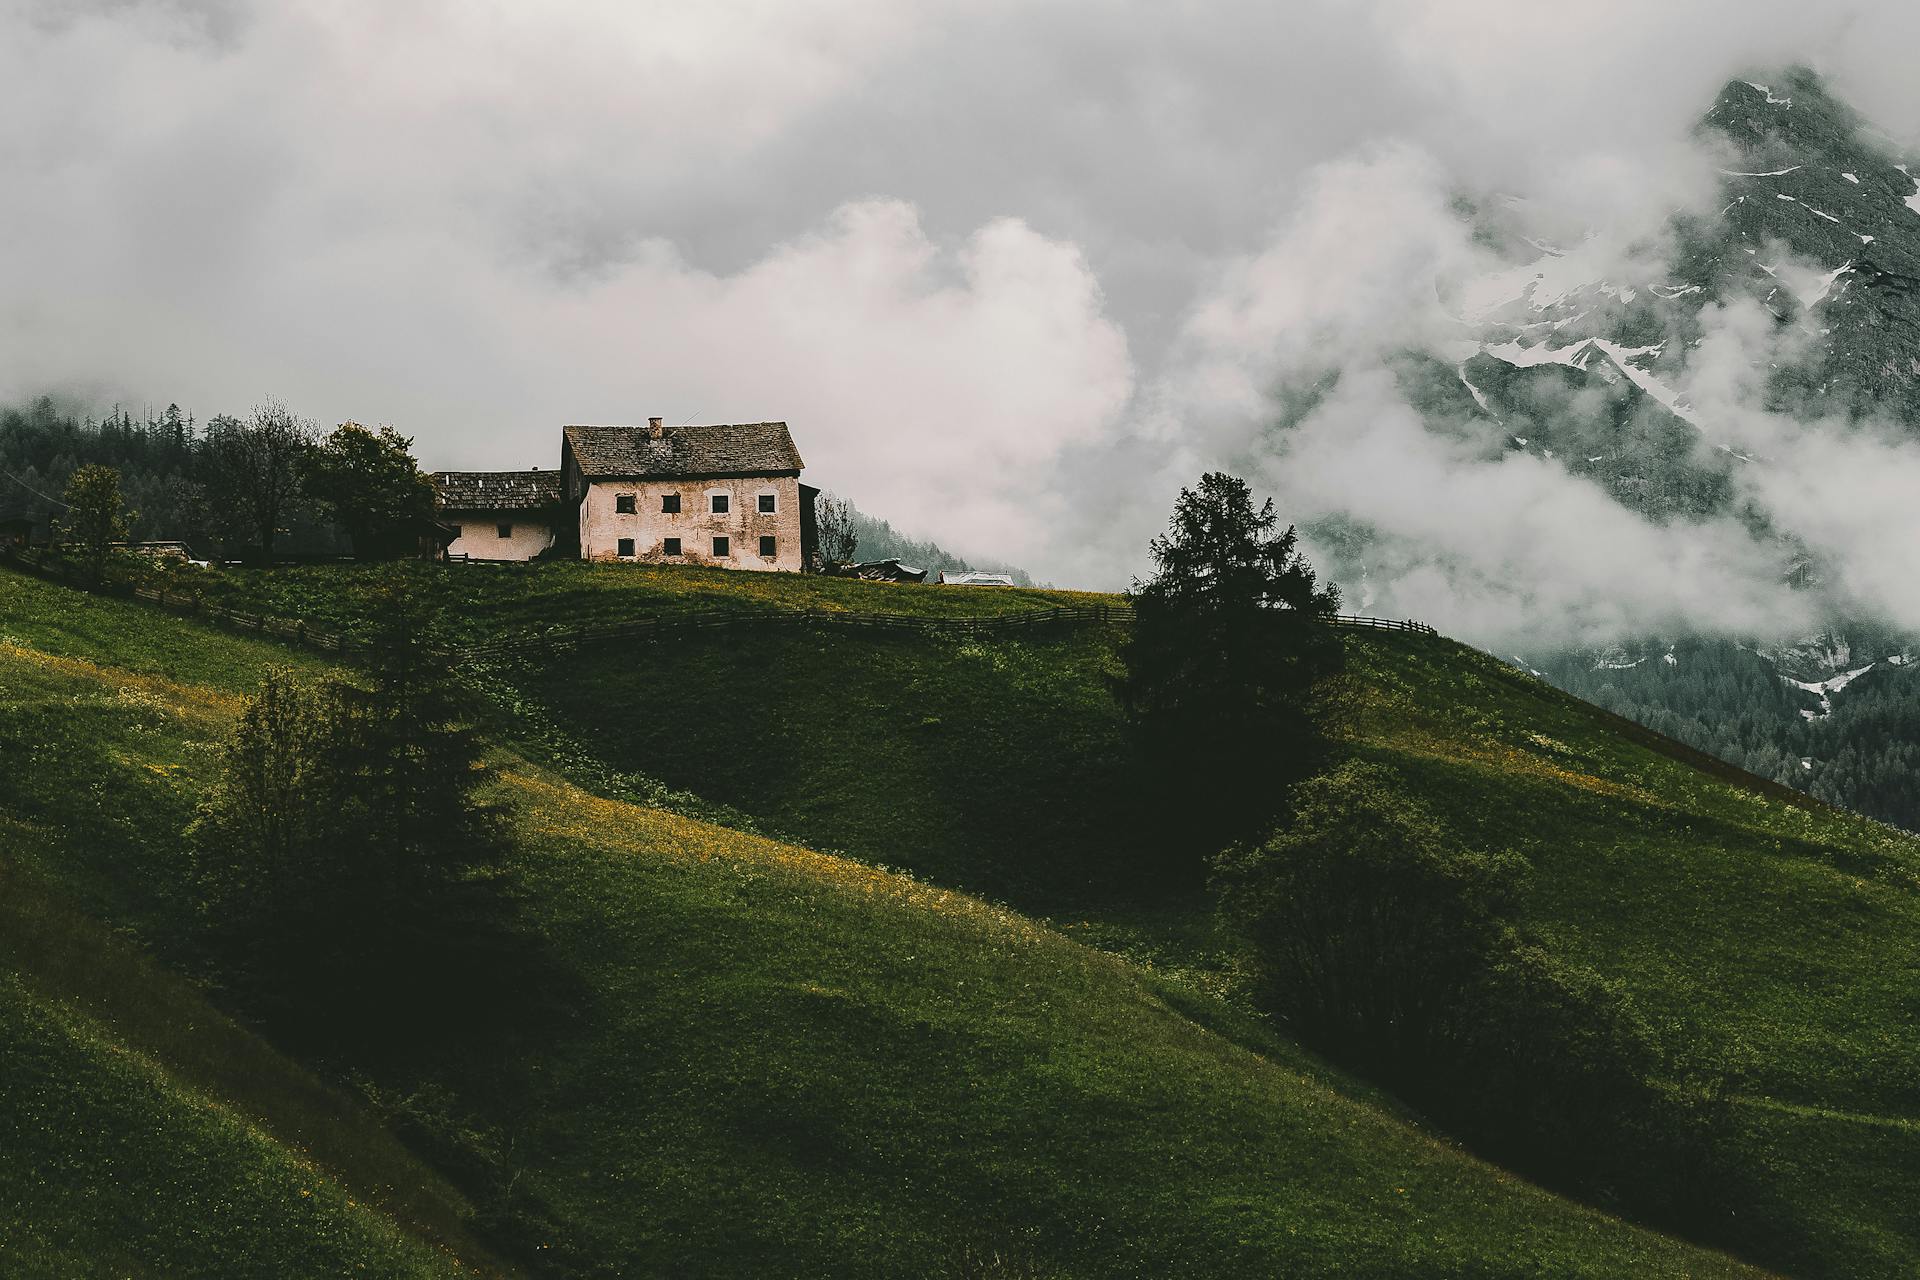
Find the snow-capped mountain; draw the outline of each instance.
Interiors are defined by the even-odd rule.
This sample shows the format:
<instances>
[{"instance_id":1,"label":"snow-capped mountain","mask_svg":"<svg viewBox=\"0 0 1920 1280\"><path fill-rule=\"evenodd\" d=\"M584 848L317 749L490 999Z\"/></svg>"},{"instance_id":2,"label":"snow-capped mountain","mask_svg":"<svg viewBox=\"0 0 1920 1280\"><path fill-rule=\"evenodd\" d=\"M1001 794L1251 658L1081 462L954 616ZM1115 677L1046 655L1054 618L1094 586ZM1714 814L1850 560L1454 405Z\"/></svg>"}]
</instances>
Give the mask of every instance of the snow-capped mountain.
<instances>
[{"instance_id":1,"label":"snow-capped mountain","mask_svg":"<svg viewBox=\"0 0 1920 1280\"><path fill-rule=\"evenodd\" d=\"M1717 211L1676 216L1664 241L1635 252L1594 236L1564 244L1528 236L1526 202L1508 196L1479 202L1475 232L1502 250L1508 264L1459 287L1447 301L1461 328L1457 350L1406 356L1396 371L1404 394L1436 429L1456 432L1499 452L1524 451L1598 483L1615 501L1656 523L1731 516L1776 552L1782 578L1817 598L1836 567L1809 551L1793 530L1743 500L1739 469L1789 465L1741 444L1729 421L1692 397L1695 354L1727 303L1756 302L1771 319L1770 358L1746 371L1766 412L1843 431L1854 420L1920 424L1920 165L1829 92L1811 71L1729 82L1699 125L1700 139L1721 158ZM1594 650L1527 657L1556 683L1760 772L1887 819L1920 826L1920 678L1911 674L1920 639L1867 618L1834 613L1820 633L1727 640L1667 635ZM1343 528L1334 548L1363 545L1363 535Z\"/></svg>"}]
</instances>

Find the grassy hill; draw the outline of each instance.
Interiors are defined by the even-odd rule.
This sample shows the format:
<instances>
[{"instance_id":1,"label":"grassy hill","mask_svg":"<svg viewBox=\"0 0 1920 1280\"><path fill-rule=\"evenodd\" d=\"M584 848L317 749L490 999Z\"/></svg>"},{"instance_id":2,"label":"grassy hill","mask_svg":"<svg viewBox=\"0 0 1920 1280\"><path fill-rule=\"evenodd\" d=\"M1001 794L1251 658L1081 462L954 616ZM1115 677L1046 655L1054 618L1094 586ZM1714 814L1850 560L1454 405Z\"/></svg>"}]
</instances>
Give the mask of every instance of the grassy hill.
<instances>
[{"instance_id":1,"label":"grassy hill","mask_svg":"<svg viewBox=\"0 0 1920 1280\"><path fill-rule=\"evenodd\" d=\"M0 1147L0 1271L31 1273L430 1274L463 1253L441 1213L531 1269L559 1274L1112 1275L1750 1275L1739 1265L1547 1195L1434 1139L1386 1100L1297 1050L1230 1005L979 899L868 865L606 797L503 751L499 791L514 801L529 907L569 971L539 1036L510 1025L476 1026L469 1041L333 1067L357 1078L349 1121L373 1111L389 1125L322 1142L299 1135L317 1084L143 958L85 981L60 956L102 955L99 929L61 905L72 900L166 959L180 925L176 865L165 843L205 782L236 693L284 653L133 606L0 574L0 862L41 901L41 942L0 953L0 1045L25 1044L66 1092L60 1110L0 1103L19 1139ZM189 1150L243 1184L246 1200L224 1219L181 1191ZM250 1157L201 1130L228 1121L251 1138ZM150 1106L132 1108L123 1072L136 1060ZM138 1203L144 1231L101 1209L125 1199ZM220 1249L184 1258L185 1246L219 1228ZM178 1010L141 1031L137 1010ZM96 1134L106 1154L91 1158L75 1133ZM248 1053L280 1065L236 1072Z\"/></svg>"},{"instance_id":2,"label":"grassy hill","mask_svg":"<svg viewBox=\"0 0 1920 1280\"><path fill-rule=\"evenodd\" d=\"M444 641L457 646L652 616L665 617L710 610L871 612L930 617L987 617L1111 601L1109 596L1047 589L885 584L856 579L807 577L684 566L596 565L573 560L530 564L474 564L447 566L410 562L388 565L323 565L256 570L225 568L179 572L177 585L224 606L286 618L303 618L313 625L350 634L361 632L373 621L375 593L394 582L444 610Z\"/></svg>"},{"instance_id":3,"label":"grassy hill","mask_svg":"<svg viewBox=\"0 0 1920 1280\"><path fill-rule=\"evenodd\" d=\"M1391 764L1468 841L1521 851L1531 863L1528 921L1564 954L1626 983L1665 1040L1705 1069L1731 1077L1743 1151L1770 1202L1751 1227L1756 1241L1818 1274L1901 1275L1920 1265L1920 1207L1888 1192L1920 1170L1920 1029L1913 1016L1920 983L1920 848L1906 836L1748 776L1595 709L1468 648L1442 639L1355 633L1346 749ZM1111 632L1084 628L1015 639L911 639L797 631L735 633L589 650L503 674L523 700L550 710L577 744L613 764L726 803L800 842L839 848L1049 912L1066 933L1223 987L1232 975L1202 902L1126 904L1095 892L1101 872L1137 853L1138 813L1106 678L1115 667Z\"/></svg>"}]
</instances>

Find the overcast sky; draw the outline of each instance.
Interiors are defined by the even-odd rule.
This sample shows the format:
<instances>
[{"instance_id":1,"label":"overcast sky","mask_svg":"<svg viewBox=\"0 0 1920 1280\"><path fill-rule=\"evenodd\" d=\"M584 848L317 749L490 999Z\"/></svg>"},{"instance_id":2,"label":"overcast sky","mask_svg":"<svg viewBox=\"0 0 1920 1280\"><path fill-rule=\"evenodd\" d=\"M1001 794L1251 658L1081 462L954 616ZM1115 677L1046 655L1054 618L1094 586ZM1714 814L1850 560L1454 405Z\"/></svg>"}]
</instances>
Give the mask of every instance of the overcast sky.
<instances>
[{"instance_id":1,"label":"overcast sky","mask_svg":"<svg viewBox=\"0 0 1920 1280\"><path fill-rule=\"evenodd\" d=\"M1791 60L1811 61L1896 137L1920 137L1920 5L1625 1L1601 6L1396 0L1090 3L982 0L411 3L0 0L0 396L58 390L141 407L175 401L203 417L275 396L319 421L392 422L430 468L554 466L563 422L788 420L816 483L960 552L1008 559L1061 584L1124 586L1180 485L1208 466L1235 466L1287 497L1283 468L1262 449L1263 393L1306 343L1380 347L1424 321L1408 301L1471 251L1434 221L1457 191L1522 191L1589 227L1647 228L1710 181L1685 133L1730 74Z\"/></svg>"}]
</instances>

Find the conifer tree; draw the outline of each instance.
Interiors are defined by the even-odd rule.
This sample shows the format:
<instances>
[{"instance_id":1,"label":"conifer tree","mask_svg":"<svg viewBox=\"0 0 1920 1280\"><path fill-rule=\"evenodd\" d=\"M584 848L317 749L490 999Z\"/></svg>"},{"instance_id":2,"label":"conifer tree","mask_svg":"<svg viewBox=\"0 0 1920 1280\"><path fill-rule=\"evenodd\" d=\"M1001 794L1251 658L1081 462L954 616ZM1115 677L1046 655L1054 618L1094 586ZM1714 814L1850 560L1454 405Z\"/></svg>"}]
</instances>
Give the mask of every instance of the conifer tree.
<instances>
[{"instance_id":1,"label":"conifer tree","mask_svg":"<svg viewBox=\"0 0 1920 1280\"><path fill-rule=\"evenodd\" d=\"M1338 607L1337 590L1320 586L1298 549L1295 529L1281 531L1270 500L1256 509L1246 482L1225 473L1209 473L1178 498L1168 532L1149 546L1158 571L1130 593L1135 615L1120 692L1149 777L1178 804L1187 835L1206 853L1231 840L1258 836L1277 813L1286 787L1301 777L1319 752L1321 739L1314 694L1320 683L1343 666L1341 638L1324 622Z\"/></svg>"}]
</instances>

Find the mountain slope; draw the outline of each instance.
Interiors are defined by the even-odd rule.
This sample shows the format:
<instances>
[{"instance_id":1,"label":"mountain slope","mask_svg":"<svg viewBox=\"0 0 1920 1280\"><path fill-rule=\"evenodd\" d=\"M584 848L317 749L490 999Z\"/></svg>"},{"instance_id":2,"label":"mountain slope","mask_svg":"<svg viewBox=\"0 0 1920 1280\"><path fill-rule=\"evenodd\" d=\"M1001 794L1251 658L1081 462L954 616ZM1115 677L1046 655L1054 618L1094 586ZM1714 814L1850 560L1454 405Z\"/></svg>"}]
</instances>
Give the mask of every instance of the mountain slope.
<instances>
[{"instance_id":1,"label":"mountain slope","mask_svg":"<svg viewBox=\"0 0 1920 1280\"><path fill-rule=\"evenodd\" d=\"M555 1273L929 1275L1744 1275L1747 1269L1536 1191L1424 1134L1391 1106L1223 1005L979 900L857 863L599 796L505 756L501 792L516 803L527 900L569 970L559 1022L538 1036L477 1027L476 1041L366 1065L361 1088L474 1192L501 1246ZM75 884L108 919L163 941L170 923L158 846L97 848L96 802L120 805L149 790L189 802L202 779L203 744L232 710L222 689L156 673L172 653L240 684L273 653L159 614L0 574L0 604L12 645L0 655L0 745L21 753L54 713L137 704L137 724L91 752L70 744L43 765L65 788L29 786L0 768L0 805L38 880ZM135 1149L181 1140L171 1119L127 1123L110 1113L95 1123ZM0 1002L9 1036L39 1034L30 1013ZM68 1140L36 1115L36 1144L60 1152ZM84 1224L87 1200L78 1193L61 1210ZM115 722L81 717L83 737Z\"/></svg>"},{"instance_id":2,"label":"mountain slope","mask_svg":"<svg viewBox=\"0 0 1920 1280\"><path fill-rule=\"evenodd\" d=\"M1437 433L1474 438L1490 458L1523 450L1591 481L1617 503L1658 525L1731 517L1773 556L1782 579L1816 601L1816 633L1704 637L1677 626L1658 636L1596 638L1594 649L1544 653L1527 646L1527 662L1564 687L1797 789L1885 820L1920 828L1920 775L1909 737L1920 720L1920 685L1904 677L1914 637L1850 591L1848 566L1813 550L1762 496L1824 466L1821 432L1839 439L1862 420L1905 432L1920 415L1920 181L1900 149L1802 67L1728 83L1699 123L1698 138L1717 155L1720 203L1712 212L1675 216L1668 241L1621 252L1598 234L1579 244L1549 244L1524 235L1524 202L1485 201L1475 216L1488 242L1506 248L1512 267L1465 286L1457 302L1466 339L1456 360L1410 355L1402 362L1401 390ZM1765 355L1742 351L1757 404L1804 425L1806 440L1790 459L1732 443L1726 424L1687 399L1702 341L1730 324L1721 307L1758 304ZM1332 575L1365 591L1370 530L1350 519L1312 530L1334 561Z\"/></svg>"}]
</instances>

